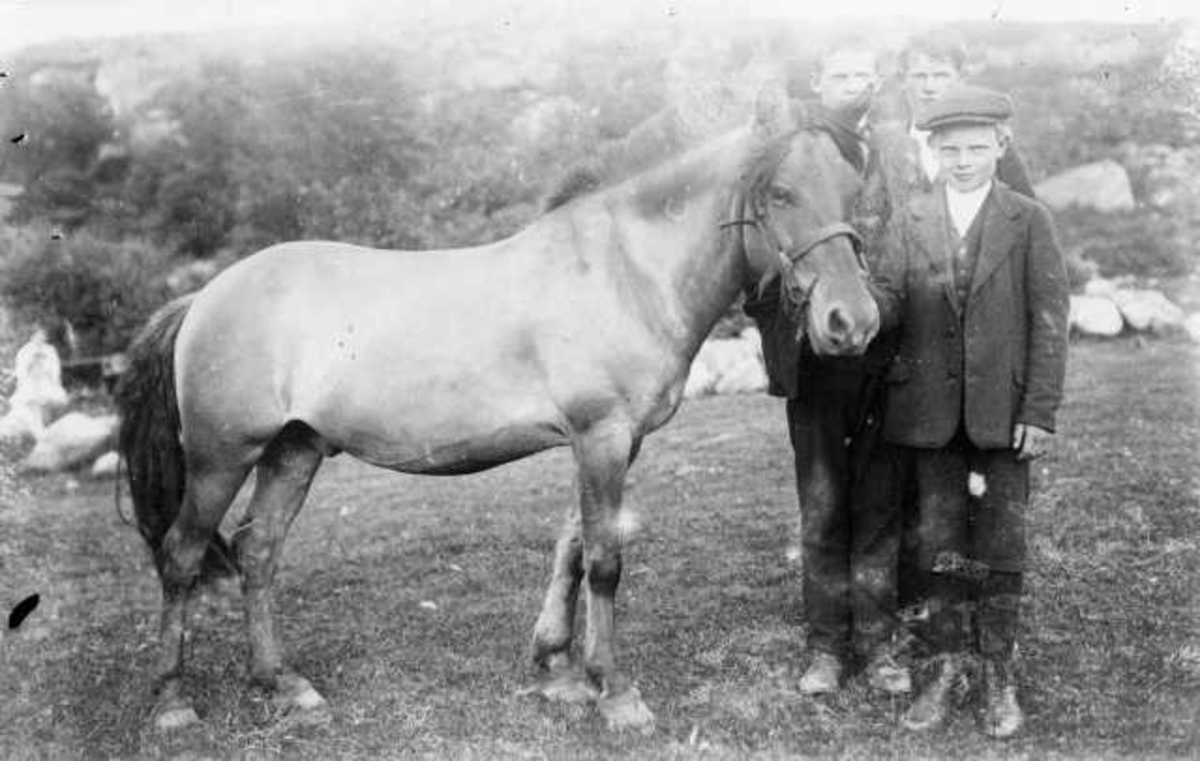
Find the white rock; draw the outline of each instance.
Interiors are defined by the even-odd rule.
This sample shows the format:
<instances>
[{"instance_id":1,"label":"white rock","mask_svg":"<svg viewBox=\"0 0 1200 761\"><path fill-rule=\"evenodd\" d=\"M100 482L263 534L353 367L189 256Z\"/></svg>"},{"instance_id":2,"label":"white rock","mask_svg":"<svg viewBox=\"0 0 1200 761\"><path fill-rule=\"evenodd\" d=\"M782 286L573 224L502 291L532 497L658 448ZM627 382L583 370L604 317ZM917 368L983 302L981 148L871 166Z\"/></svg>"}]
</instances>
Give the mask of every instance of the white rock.
<instances>
[{"instance_id":1,"label":"white rock","mask_svg":"<svg viewBox=\"0 0 1200 761\"><path fill-rule=\"evenodd\" d=\"M1119 335L1123 329L1124 321L1114 301L1108 297L1082 295L1084 296L1071 295L1070 300L1070 310L1069 323L1072 330L1082 335L1101 337L1113 337Z\"/></svg>"},{"instance_id":2,"label":"white rock","mask_svg":"<svg viewBox=\"0 0 1200 761\"><path fill-rule=\"evenodd\" d=\"M749 328L736 338L710 340L703 345L693 362L684 391L685 398L693 398L707 394L751 393L763 390L768 386L761 351L761 342L757 330Z\"/></svg>"},{"instance_id":3,"label":"white rock","mask_svg":"<svg viewBox=\"0 0 1200 761\"><path fill-rule=\"evenodd\" d=\"M711 394L717 378L703 356L704 346L693 361L684 388L684 399L695 398Z\"/></svg>"},{"instance_id":4,"label":"white rock","mask_svg":"<svg viewBox=\"0 0 1200 761\"><path fill-rule=\"evenodd\" d=\"M93 463L90 474L93 479L103 479L116 478L120 459L118 452L110 450L99 457Z\"/></svg>"},{"instance_id":5,"label":"white rock","mask_svg":"<svg viewBox=\"0 0 1200 761\"><path fill-rule=\"evenodd\" d=\"M47 342L45 332L39 329L17 352L14 363L15 389L9 401L9 409L4 418L0 420L0 439L17 438L28 436L39 438L42 434L46 423L56 412L67 404L68 398L61 381L61 364L56 349Z\"/></svg>"},{"instance_id":6,"label":"white rock","mask_svg":"<svg viewBox=\"0 0 1200 761\"><path fill-rule=\"evenodd\" d=\"M1120 164L1110 159L1076 167L1051 177L1036 185L1035 190L1038 197L1054 209L1062 209L1073 206L1089 207L1102 211L1131 210L1135 205L1132 189L1127 172Z\"/></svg>"},{"instance_id":7,"label":"white rock","mask_svg":"<svg viewBox=\"0 0 1200 761\"><path fill-rule=\"evenodd\" d=\"M77 412L67 414L46 428L33 450L22 464L22 469L41 472L66 470L89 463L113 446L118 422L116 414L96 417Z\"/></svg>"},{"instance_id":8,"label":"white rock","mask_svg":"<svg viewBox=\"0 0 1200 761\"><path fill-rule=\"evenodd\" d=\"M1191 339L1195 342L1200 343L1200 313L1194 313L1185 319L1184 324L1184 328Z\"/></svg>"},{"instance_id":9,"label":"white rock","mask_svg":"<svg viewBox=\"0 0 1200 761\"><path fill-rule=\"evenodd\" d=\"M1182 310L1158 291L1150 289L1121 289L1114 294L1113 299L1126 323L1135 331L1148 331L1156 333L1163 333L1182 328L1185 316Z\"/></svg>"}]
</instances>

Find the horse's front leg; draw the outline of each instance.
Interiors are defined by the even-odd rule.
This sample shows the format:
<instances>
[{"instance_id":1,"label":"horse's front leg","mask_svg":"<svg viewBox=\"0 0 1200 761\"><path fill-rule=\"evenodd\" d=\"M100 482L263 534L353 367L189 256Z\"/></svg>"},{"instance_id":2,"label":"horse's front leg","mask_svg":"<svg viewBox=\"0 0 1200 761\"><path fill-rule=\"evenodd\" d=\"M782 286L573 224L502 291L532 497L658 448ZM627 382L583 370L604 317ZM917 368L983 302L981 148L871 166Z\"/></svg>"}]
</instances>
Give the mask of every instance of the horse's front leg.
<instances>
[{"instance_id":1,"label":"horse's front leg","mask_svg":"<svg viewBox=\"0 0 1200 761\"><path fill-rule=\"evenodd\" d=\"M583 565L586 583L586 625L584 649L584 664L587 675L600 689L598 707L611 729L631 728L653 729L654 716L641 700L639 692L630 679L616 668L614 603L621 572L624 531L619 514L625 475L636 448L631 426L625 421L607 419L592 426L575 440L574 448L579 470Z\"/></svg>"},{"instance_id":2,"label":"horse's front leg","mask_svg":"<svg viewBox=\"0 0 1200 761\"><path fill-rule=\"evenodd\" d=\"M539 674L537 683L525 692L538 694L548 699L572 703L592 701L598 697L598 691L575 664L571 654L578 596L584 573L583 564L583 543L579 509L573 503L568 510L555 551L553 572L533 634L532 657Z\"/></svg>"}]
</instances>

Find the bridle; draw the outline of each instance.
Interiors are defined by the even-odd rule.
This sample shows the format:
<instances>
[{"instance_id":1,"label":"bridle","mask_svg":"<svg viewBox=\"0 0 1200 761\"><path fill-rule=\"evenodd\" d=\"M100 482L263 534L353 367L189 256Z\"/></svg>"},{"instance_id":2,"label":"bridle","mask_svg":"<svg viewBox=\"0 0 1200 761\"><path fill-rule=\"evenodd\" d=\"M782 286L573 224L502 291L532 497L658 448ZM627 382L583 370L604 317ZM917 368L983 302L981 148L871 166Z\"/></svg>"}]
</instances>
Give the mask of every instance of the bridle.
<instances>
[{"instance_id":1,"label":"bridle","mask_svg":"<svg viewBox=\"0 0 1200 761\"><path fill-rule=\"evenodd\" d=\"M746 195L741 193L735 204L740 210L734 219L719 224L719 229L752 227L760 233L775 258L763 269L763 273L756 287L759 297L775 275L779 276L785 305L794 312L798 324L803 325L807 308L820 276L815 275L807 284L801 283L794 266L822 243L843 236L848 238L855 253L859 266L863 273L867 272L861 237L851 225L841 220L824 225L798 241L786 240L780 237L769 223L768 214L760 199L756 198L751 202L753 215L747 218L744 214ZM741 241L742 254L748 256L744 235Z\"/></svg>"}]
</instances>

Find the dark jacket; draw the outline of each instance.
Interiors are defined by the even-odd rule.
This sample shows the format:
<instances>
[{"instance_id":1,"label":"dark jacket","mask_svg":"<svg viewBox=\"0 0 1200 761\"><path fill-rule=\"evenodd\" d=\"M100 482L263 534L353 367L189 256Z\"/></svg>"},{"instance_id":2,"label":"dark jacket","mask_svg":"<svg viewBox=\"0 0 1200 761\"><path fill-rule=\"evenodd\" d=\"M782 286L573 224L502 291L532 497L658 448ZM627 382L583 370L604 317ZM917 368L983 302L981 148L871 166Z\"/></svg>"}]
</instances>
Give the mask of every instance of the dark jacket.
<instances>
[{"instance_id":1,"label":"dark jacket","mask_svg":"<svg viewBox=\"0 0 1200 761\"><path fill-rule=\"evenodd\" d=\"M1053 432L1064 383L1068 329L1068 285L1064 262L1047 209L998 182L981 210L982 234L978 260L962 312L954 286L954 256L943 185L937 185L931 193L914 197L892 222L885 245L887 249L876 283L883 327L899 330L897 353L887 373L888 404L883 435L893 443L915 447L941 447L949 441L962 422L971 441L980 448L1010 447L1013 424L1025 422Z\"/></svg>"}]
</instances>

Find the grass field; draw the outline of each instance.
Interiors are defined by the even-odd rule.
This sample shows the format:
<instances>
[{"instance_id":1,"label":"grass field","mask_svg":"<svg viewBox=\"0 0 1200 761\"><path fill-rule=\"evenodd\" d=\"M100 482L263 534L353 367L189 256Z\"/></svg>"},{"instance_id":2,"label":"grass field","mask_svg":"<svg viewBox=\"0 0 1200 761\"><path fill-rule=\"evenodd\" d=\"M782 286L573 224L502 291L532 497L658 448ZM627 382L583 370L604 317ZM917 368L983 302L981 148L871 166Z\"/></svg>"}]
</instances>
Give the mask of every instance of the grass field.
<instances>
[{"instance_id":1,"label":"grass field","mask_svg":"<svg viewBox=\"0 0 1200 761\"><path fill-rule=\"evenodd\" d=\"M858 680L834 697L810 700L795 690L806 661L797 568L784 558L798 521L781 402L764 397L726 397L689 402L671 424L647 441L627 495L644 528L628 549L618 614L622 657L659 720L654 735L611 735L591 709L548 704L515 695L528 681L527 649L562 512L572 499L572 467L566 451L553 452L480 475L454 479L405 477L340 459L328 462L292 532L276 589L289 660L329 699L332 708L320 722L275 715L264 695L247 686L240 609L221 599L198 607L189 663L203 727L163 740L147 730L159 589L139 536L116 518L111 485L54 477L0 487L0 605L40 592L42 604L24 625L0 641L0 757L367 758L405 756L575 758L823 757L892 758L1197 757L1200 745L1200 351L1182 342L1076 344L1057 452L1040 463L1032 512L1031 571L1022 642L1028 732L1001 744L981 739L968 712L936 737L914 738L895 727L903 703L870 694Z\"/></svg>"}]
</instances>

